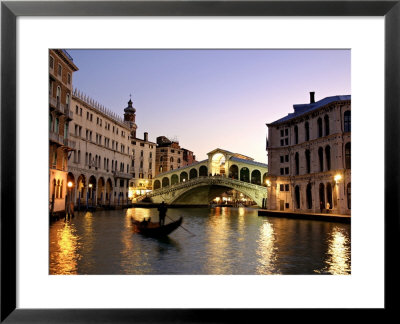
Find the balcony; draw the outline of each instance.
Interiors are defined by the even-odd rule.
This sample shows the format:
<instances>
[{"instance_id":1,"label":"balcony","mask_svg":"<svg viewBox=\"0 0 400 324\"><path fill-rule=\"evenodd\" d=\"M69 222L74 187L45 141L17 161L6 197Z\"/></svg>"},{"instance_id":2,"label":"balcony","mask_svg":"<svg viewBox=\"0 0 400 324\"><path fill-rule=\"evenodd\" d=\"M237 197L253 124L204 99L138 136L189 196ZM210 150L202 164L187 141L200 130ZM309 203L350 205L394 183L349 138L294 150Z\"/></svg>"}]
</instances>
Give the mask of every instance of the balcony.
<instances>
[{"instance_id":1,"label":"balcony","mask_svg":"<svg viewBox=\"0 0 400 324\"><path fill-rule=\"evenodd\" d=\"M65 114L68 121L69 119L69 121L73 119L73 113L68 107L65 111Z\"/></svg>"},{"instance_id":2,"label":"balcony","mask_svg":"<svg viewBox=\"0 0 400 324\"><path fill-rule=\"evenodd\" d=\"M64 138L63 142L64 146L65 146L70 150L75 150L76 144L76 142L68 138Z\"/></svg>"},{"instance_id":3,"label":"balcony","mask_svg":"<svg viewBox=\"0 0 400 324\"><path fill-rule=\"evenodd\" d=\"M64 145L64 138L63 136L56 133L52 131L50 131L49 134L49 139L50 141L59 145Z\"/></svg>"},{"instance_id":4,"label":"balcony","mask_svg":"<svg viewBox=\"0 0 400 324\"><path fill-rule=\"evenodd\" d=\"M132 175L127 173L116 171L113 172L115 178L131 179L132 177Z\"/></svg>"},{"instance_id":5,"label":"balcony","mask_svg":"<svg viewBox=\"0 0 400 324\"><path fill-rule=\"evenodd\" d=\"M65 109L65 105L61 104L60 100L59 98L55 98L51 96L49 96L50 108L54 110L60 114L64 114Z\"/></svg>"}]
</instances>

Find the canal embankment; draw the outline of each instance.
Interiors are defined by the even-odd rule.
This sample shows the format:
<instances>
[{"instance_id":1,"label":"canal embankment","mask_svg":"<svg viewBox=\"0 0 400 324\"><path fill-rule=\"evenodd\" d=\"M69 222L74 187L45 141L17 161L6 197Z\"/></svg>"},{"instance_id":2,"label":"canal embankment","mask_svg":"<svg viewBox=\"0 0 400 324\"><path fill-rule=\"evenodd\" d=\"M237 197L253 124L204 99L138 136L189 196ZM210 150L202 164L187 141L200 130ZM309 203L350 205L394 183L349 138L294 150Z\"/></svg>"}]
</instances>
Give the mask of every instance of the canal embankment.
<instances>
[{"instance_id":1,"label":"canal embankment","mask_svg":"<svg viewBox=\"0 0 400 324\"><path fill-rule=\"evenodd\" d=\"M334 222L347 223L351 223L351 216L349 215L336 214L324 213L305 213L293 212L281 211L262 209L258 209L258 216L278 217L283 218L299 219L310 220L316 220Z\"/></svg>"}]
</instances>

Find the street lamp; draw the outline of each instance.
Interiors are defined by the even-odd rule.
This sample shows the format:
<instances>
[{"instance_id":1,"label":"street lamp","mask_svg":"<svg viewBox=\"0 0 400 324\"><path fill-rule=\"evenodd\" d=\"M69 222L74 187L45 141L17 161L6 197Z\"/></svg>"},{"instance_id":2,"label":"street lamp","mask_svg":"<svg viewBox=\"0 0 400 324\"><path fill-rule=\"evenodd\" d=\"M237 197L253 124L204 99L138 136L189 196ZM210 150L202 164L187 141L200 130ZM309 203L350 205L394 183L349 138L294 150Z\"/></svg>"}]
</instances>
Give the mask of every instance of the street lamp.
<instances>
[{"instance_id":1,"label":"street lamp","mask_svg":"<svg viewBox=\"0 0 400 324\"><path fill-rule=\"evenodd\" d=\"M337 185L339 183L342 177L340 174L336 174L334 177L334 179Z\"/></svg>"},{"instance_id":2,"label":"street lamp","mask_svg":"<svg viewBox=\"0 0 400 324\"><path fill-rule=\"evenodd\" d=\"M68 213L68 218L70 217L71 213L71 200L73 183L70 181L67 182L68 192L68 205L67 209Z\"/></svg>"},{"instance_id":3,"label":"street lamp","mask_svg":"<svg viewBox=\"0 0 400 324\"><path fill-rule=\"evenodd\" d=\"M266 181L267 182L265 182L267 187L270 187L271 186L271 182L268 178Z\"/></svg>"}]
</instances>

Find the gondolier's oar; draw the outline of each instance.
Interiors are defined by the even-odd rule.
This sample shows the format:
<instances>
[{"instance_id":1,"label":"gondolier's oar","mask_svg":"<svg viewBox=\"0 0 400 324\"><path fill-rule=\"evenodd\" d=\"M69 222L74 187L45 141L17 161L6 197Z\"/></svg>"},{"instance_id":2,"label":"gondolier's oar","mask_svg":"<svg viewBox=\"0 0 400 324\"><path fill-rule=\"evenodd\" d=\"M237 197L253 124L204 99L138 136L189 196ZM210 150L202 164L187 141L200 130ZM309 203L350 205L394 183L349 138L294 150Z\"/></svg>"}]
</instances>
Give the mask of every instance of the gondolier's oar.
<instances>
[{"instance_id":1,"label":"gondolier's oar","mask_svg":"<svg viewBox=\"0 0 400 324\"><path fill-rule=\"evenodd\" d=\"M191 232L181 225L180 226L180 227L194 236L197 236L195 234ZM170 217L166 215L166 217L167 217L172 221L174 222L174 220L170 218Z\"/></svg>"}]
</instances>

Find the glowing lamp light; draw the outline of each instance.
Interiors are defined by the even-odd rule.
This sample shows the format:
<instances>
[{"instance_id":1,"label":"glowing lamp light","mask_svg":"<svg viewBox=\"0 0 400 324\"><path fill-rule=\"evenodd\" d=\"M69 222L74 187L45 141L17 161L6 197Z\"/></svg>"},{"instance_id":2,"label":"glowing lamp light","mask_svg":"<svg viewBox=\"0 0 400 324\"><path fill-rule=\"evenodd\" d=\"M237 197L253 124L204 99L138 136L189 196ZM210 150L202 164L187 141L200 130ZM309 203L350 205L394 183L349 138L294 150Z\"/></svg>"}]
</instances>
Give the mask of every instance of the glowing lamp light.
<instances>
[{"instance_id":1,"label":"glowing lamp light","mask_svg":"<svg viewBox=\"0 0 400 324\"><path fill-rule=\"evenodd\" d=\"M271 186L271 181L270 180L266 180L266 184L268 188L269 187Z\"/></svg>"},{"instance_id":2,"label":"glowing lamp light","mask_svg":"<svg viewBox=\"0 0 400 324\"><path fill-rule=\"evenodd\" d=\"M92 188L94 186L91 184L89 184L89 188Z\"/></svg>"},{"instance_id":3,"label":"glowing lamp light","mask_svg":"<svg viewBox=\"0 0 400 324\"><path fill-rule=\"evenodd\" d=\"M67 184L68 188L72 188L73 184L70 180Z\"/></svg>"},{"instance_id":4,"label":"glowing lamp light","mask_svg":"<svg viewBox=\"0 0 400 324\"><path fill-rule=\"evenodd\" d=\"M337 184L342 178L343 177L339 174L338 174L334 176L334 179Z\"/></svg>"}]
</instances>

